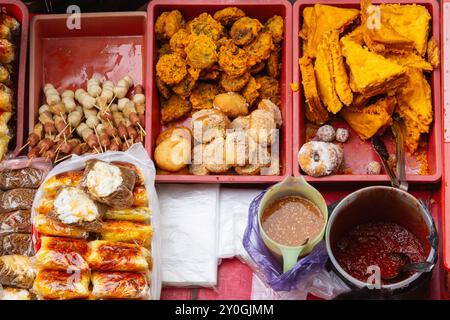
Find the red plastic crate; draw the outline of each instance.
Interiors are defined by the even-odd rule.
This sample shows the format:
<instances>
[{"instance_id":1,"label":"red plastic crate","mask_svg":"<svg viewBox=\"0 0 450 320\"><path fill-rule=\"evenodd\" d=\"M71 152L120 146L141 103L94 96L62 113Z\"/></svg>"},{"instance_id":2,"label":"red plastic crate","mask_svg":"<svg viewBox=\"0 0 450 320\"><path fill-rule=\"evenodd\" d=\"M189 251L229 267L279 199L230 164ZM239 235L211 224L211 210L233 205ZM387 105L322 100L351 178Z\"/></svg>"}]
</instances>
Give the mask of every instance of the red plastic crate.
<instances>
[{"instance_id":1,"label":"red plastic crate","mask_svg":"<svg viewBox=\"0 0 450 320\"><path fill-rule=\"evenodd\" d=\"M18 150L23 144L25 108L25 84L27 57L28 34L29 24L29 15L27 7L21 1L13 0L4 0L0 2L0 8L2 13L5 13L13 17L18 20L21 26L18 56L16 85L14 89L16 92L16 126L15 143L10 143L10 146Z\"/></svg>"},{"instance_id":2,"label":"red plastic crate","mask_svg":"<svg viewBox=\"0 0 450 320\"><path fill-rule=\"evenodd\" d=\"M146 57L147 53L146 43L147 17L146 12L116 12L112 13L81 13L81 29L68 29L66 22L69 15L65 14L45 15L37 15L32 19L30 39L29 110L29 132L31 133L37 120L38 110L42 102L43 95L42 88L45 83L51 82L60 93L66 89L85 88L87 80L95 74L102 80L108 79L116 82L128 74L133 78L135 84L145 84ZM150 128L150 104L146 102L146 128Z\"/></svg>"},{"instance_id":3,"label":"red plastic crate","mask_svg":"<svg viewBox=\"0 0 450 320\"><path fill-rule=\"evenodd\" d=\"M292 6L287 0L263 0L255 1L247 0L230 2L226 1L189 0L180 2L173 0L157 0L149 2L148 11L148 43L146 47L150 48L147 67L146 100L152 105L151 112L151 134L146 136L146 146L150 146L149 152L153 157L156 139L162 128L160 121L158 93L154 83L154 67L156 63L156 40L154 34L154 23L159 15L164 11L178 9L188 21L204 12L211 14L220 9L230 6L235 6L245 11L248 16L264 21L277 13L285 19L285 32L282 53L283 71L282 69L280 88L281 89L283 124L280 140L280 158L281 174L277 176L261 176L215 175L203 176L168 174L157 174L156 182L200 183L269 183L281 181L284 177L292 174L292 159L291 155L292 143L292 94L289 86L292 77Z\"/></svg>"},{"instance_id":4,"label":"red plastic crate","mask_svg":"<svg viewBox=\"0 0 450 320\"><path fill-rule=\"evenodd\" d=\"M360 8L360 0L347 0L343 1L335 0L304 0L295 2L293 13L294 28L293 59L294 68L293 83L299 83L300 89L293 94L293 171L295 176L302 175L298 164L297 155L300 148L306 140L305 133L304 99L298 60L301 56L301 43L298 33L302 25L302 10L317 3L348 8ZM438 183L442 176L442 118L440 69L436 69L432 74L430 83L432 92L434 111L434 120L428 140L428 160L430 175L420 175L412 173L413 159L407 156L407 178L410 183ZM370 175L364 174L366 166L371 160L380 160L372 148L369 141L364 142L351 130L349 141L343 146L346 150L346 165L350 167L356 174L340 174L317 178L306 176L306 180L315 183L372 183L389 182L388 176L383 173L379 175ZM385 3L416 4L425 5L432 17L431 34L438 39L440 38L440 22L439 5L436 0L397 0L385 1L373 1L374 4ZM391 153L395 153L395 146L391 143L387 145ZM337 126L349 128L347 124L343 121Z\"/></svg>"}]
</instances>

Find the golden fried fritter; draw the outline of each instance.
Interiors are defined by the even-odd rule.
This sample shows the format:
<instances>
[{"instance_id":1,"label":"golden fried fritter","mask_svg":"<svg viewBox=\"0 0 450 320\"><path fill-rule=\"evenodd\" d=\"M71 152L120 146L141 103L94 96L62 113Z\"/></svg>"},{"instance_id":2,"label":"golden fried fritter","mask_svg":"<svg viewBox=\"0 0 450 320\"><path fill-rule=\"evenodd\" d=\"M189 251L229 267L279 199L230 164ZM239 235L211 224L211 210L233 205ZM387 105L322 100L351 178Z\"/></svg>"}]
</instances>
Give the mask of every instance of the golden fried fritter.
<instances>
[{"instance_id":1,"label":"golden fried fritter","mask_svg":"<svg viewBox=\"0 0 450 320\"><path fill-rule=\"evenodd\" d=\"M171 51L178 54L184 58L186 57L185 49L189 43L189 33L184 29L180 29L171 37L170 42L169 41Z\"/></svg>"},{"instance_id":2,"label":"golden fried fritter","mask_svg":"<svg viewBox=\"0 0 450 320\"><path fill-rule=\"evenodd\" d=\"M244 88L241 93L242 95L246 100L249 105L252 105L260 95L259 90L261 85L256 82L255 78L251 77L247 84Z\"/></svg>"},{"instance_id":3,"label":"golden fried fritter","mask_svg":"<svg viewBox=\"0 0 450 320\"><path fill-rule=\"evenodd\" d=\"M431 37L428 42L427 49L427 57L428 61L435 69L439 67L440 61L440 53L439 44L438 40L434 37Z\"/></svg>"},{"instance_id":4,"label":"golden fried fritter","mask_svg":"<svg viewBox=\"0 0 450 320\"><path fill-rule=\"evenodd\" d=\"M188 74L181 82L173 86L172 87L172 91L178 95L185 98L189 97L196 83L197 79L193 78L192 76Z\"/></svg>"},{"instance_id":5,"label":"golden fried fritter","mask_svg":"<svg viewBox=\"0 0 450 320\"><path fill-rule=\"evenodd\" d=\"M276 45L274 50L271 52L269 57L267 61L267 71L268 75L274 78L278 78L281 73L281 69L282 65L281 60L281 48L277 45Z\"/></svg>"},{"instance_id":6,"label":"golden fried fritter","mask_svg":"<svg viewBox=\"0 0 450 320\"><path fill-rule=\"evenodd\" d=\"M255 75L262 71L265 68L266 64L263 60L262 62L256 64L249 69L249 73L252 75Z\"/></svg>"},{"instance_id":7,"label":"golden fried fritter","mask_svg":"<svg viewBox=\"0 0 450 320\"><path fill-rule=\"evenodd\" d=\"M209 37L204 35L194 36L189 39L189 43L185 49L188 64L198 69L206 69L210 67L217 61L217 57L216 46L213 40Z\"/></svg>"},{"instance_id":8,"label":"golden fried fritter","mask_svg":"<svg viewBox=\"0 0 450 320\"><path fill-rule=\"evenodd\" d=\"M202 80L215 80L219 79L222 73L220 72L220 68L218 65L214 64L213 66L207 69L205 69L201 70L200 77L199 79Z\"/></svg>"},{"instance_id":9,"label":"golden fried fritter","mask_svg":"<svg viewBox=\"0 0 450 320\"><path fill-rule=\"evenodd\" d=\"M219 87L215 84L201 82L197 84L197 85L192 92L189 98L192 105L192 109L210 109L213 107L213 103L214 97L220 93Z\"/></svg>"},{"instance_id":10,"label":"golden fried fritter","mask_svg":"<svg viewBox=\"0 0 450 320\"><path fill-rule=\"evenodd\" d=\"M163 43L160 48L157 49L157 58L159 59L161 56L172 53L172 51L170 47L169 43Z\"/></svg>"},{"instance_id":11,"label":"golden fried fritter","mask_svg":"<svg viewBox=\"0 0 450 320\"><path fill-rule=\"evenodd\" d=\"M271 33L261 32L253 42L243 48L249 56L248 61L249 66L253 66L258 63L269 58L271 52L274 48L272 37Z\"/></svg>"},{"instance_id":12,"label":"golden fried fritter","mask_svg":"<svg viewBox=\"0 0 450 320\"><path fill-rule=\"evenodd\" d=\"M171 94L171 92L170 87L163 82L157 75L155 78L155 80L156 88L162 96L163 98L168 99Z\"/></svg>"},{"instance_id":13,"label":"golden fried fritter","mask_svg":"<svg viewBox=\"0 0 450 320\"><path fill-rule=\"evenodd\" d=\"M185 21L181 13L177 9L169 12L164 12L160 15L158 17L155 24L155 31L156 35L159 40L170 39L177 31L185 26Z\"/></svg>"},{"instance_id":14,"label":"golden fried fritter","mask_svg":"<svg viewBox=\"0 0 450 320\"><path fill-rule=\"evenodd\" d=\"M245 12L242 10L236 7L227 7L216 12L213 17L224 26L229 26L233 24L234 22L243 17L245 17Z\"/></svg>"},{"instance_id":15,"label":"golden fried fritter","mask_svg":"<svg viewBox=\"0 0 450 320\"><path fill-rule=\"evenodd\" d=\"M232 92L236 91L239 91L243 89L250 79L251 77L249 73L245 73L242 75L238 77L231 77L224 73L221 78L220 83L220 85L225 89L223 90Z\"/></svg>"},{"instance_id":16,"label":"golden fried fritter","mask_svg":"<svg viewBox=\"0 0 450 320\"><path fill-rule=\"evenodd\" d=\"M240 46L249 44L255 39L259 32L263 27L263 26L257 19L253 19L249 17L243 17L236 21L232 26L230 30L230 35L235 44Z\"/></svg>"},{"instance_id":17,"label":"golden fried fritter","mask_svg":"<svg viewBox=\"0 0 450 320\"><path fill-rule=\"evenodd\" d=\"M221 45L218 56L218 62L223 71L230 76L235 77L242 75L246 71L247 67L247 55L245 51L237 46L230 40L226 39Z\"/></svg>"},{"instance_id":18,"label":"golden fried fritter","mask_svg":"<svg viewBox=\"0 0 450 320\"><path fill-rule=\"evenodd\" d=\"M215 41L219 40L224 33L224 29L222 25L218 22L210 15L206 13L203 13L191 21L187 25L187 31L192 34L198 36L202 35L210 37L211 39Z\"/></svg>"},{"instance_id":19,"label":"golden fried fritter","mask_svg":"<svg viewBox=\"0 0 450 320\"><path fill-rule=\"evenodd\" d=\"M168 123L172 121L177 120L187 115L191 110L191 103L187 100L175 94L170 96L167 100L163 101L161 108L161 119L162 123Z\"/></svg>"},{"instance_id":20,"label":"golden fried fritter","mask_svg":"<svg viewBox=\"0 0 450 320\"><path fill-rule=\"evenodd\" d=\"M278 105L281 103L280 96L280 91L279 84L277 80L269 76L260 76L255 78L256 81L260 86L259 92L261 97L261 99L267 99Z\"/></svg>"},{"instance_id":21,"label":"golden fried fritter","mask_svg":"<svg viewBox=\"0 0 450 320\"><path fill-rule=\"evenodd\" d=\"M275 15L269 19L264 25L263 31L266 32L271 33L273 40L274 43L280 43L283 39L284 25L284 21L282 17L277 15Z\"/></svg>"},{"instance_id":22,"label":"golden fried fritter","mask_svg":"<svg viewBox=\"0 0 450 320\"><path fill-rule=\"evenodd\" d=\"M158 61L156 65L156 73L159 78L165 83L171 85L176 84L180 82L184 79L187 74L186 63L180 55L176 54L166 54L161 57Z\"/></svg>"}]
</instances>

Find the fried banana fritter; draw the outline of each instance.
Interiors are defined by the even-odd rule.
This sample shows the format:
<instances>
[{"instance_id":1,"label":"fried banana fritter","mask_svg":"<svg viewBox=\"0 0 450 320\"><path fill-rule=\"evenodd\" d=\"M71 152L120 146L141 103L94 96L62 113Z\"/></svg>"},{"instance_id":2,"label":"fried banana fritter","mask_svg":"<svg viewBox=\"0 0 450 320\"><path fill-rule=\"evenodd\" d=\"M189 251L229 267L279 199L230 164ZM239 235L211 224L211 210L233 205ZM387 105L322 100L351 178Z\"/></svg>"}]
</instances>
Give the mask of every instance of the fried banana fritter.
<instances>
[{"instance_id":1,"label":"fried banana fritter","mask_svg":"<svg viewBox=\"0 0 450 320\"><path fill-rule=\"evenodd\" d=\"M176 54L168 54L161 56L156 65L156 73L159 78L165 83L171 85L176 84L180 82L184 79L187 74L187 68L186 63L180 55Z\"/></svg>"},{"instance_id":2,"label":"fried banana fritter","mask_svg":"<svg viewBox=\"0 0 450 320\"><path fill-rule=\"evenodd\" d=\"M155 23L155 31L156 35L159 40L167 40L171 38L178 30L185 27L185 21L180 11L175 10L168 12L163 12L157 19Z\"/></svg>"},{"instance_id":3,"label":"fried banana fritter","mask_svg":"<svg viewBox=\"0 0 450 320\"><path fill-rule=\"evenodd\" d=\"M244 73L244 74L238 77L231 77L226 74L223 74L220 83L224 90L227 91L234 92L239 91L244 88L246 84L247 84L251 77L252 76L248 73Z\"/></svg>"},{"instance_id":4,"label":"fried banana fritter","mask_svg":"<svg viewBox=\"0 0 450 320\"><path fill-rule=\"evenodd\" d=\"M210 37L212 40L216 41L220 39L224 33L224 27L218 22L210 15L206 13L203 13L191 21L187 25L187 31L192 34L198 36L202 35Z\"/></svg>"},{"instance_id":5,"label":"fried banana fritter","mask_svg":"<svg viewBox=\"0 0 450 320\"><path fill-rule=\"evenodd\" d=\"M243 17L236 21L232 26L230 30L230 35L232 39L235 44L241 46L246 45L252 42L256 37L260 31L264 27L257 19L253 19L249 17Z\"/></svg>"},{"instance_id":6,"label":"fried banana fritter","mask_svg":"<svg viewBox=\"0 0 450 320\"><path fill-rule=\"evenodd\" d=\"M278 105L281 103L280 96L280 91L279 84L277 80L269 76L260 76L255 78L256 81L260 87L259 91L261 99L267 99Z\"/></svg>"},{"instance_id":7,"label":"fried banana fritter","mask_svg":"<svg viewBox=\"0 0 450 320\"><path fill-rule=\"evenodd\" d=\"M217 57L216 46L213 40L209 37L204 35L196 36L190 38L187 46L185 50L187 56L187 60L188 64L198 69L206 69L210 67L217 61Z\"/></svg>"},{"instance_id":8,"label":"fried banana fritter","mask_svg":"<svg viewBox=\"0 0 450 320\"><path fill-rule=\"evenodd\" d=\"M281 48L277 45L276 45L274 50L271 52L269 57L267 61L267 71L268 75L274 78L278 78L280 76L281 72L282 63L281 62Z\"/></svg>"},{"instance_id":9,"label":"fried banana fritter","mask_svg":"<svg viewBox=\"0 0 450 320\"><path fill-rule=\"evenodd\" d=\"M178 54L184 58L186 57L186 54L185 49L189 43L189 33L184 29L180 29L172 36L169 43L170 49L173 52Z\"/></svg>"},{"instance_id":10,"label":"fried banana fritter","mask_svg":"<svg viewBox=\"0 0 450 320\"><path fill-rule=\"evenodd\" d=\"M251 77L247 84L242 91L241 94L246 100L249 105L252 105L260 95L259 90L261 86L256 82L255 78Z\"/></svg>"},{"instance_id":11,"label":"fried banana fritter","mask_svg":"<svg viewBox=\"0 0 450 320\"><path fill-rule=\"evenodd\" d=\"M266 32L270 33L272 36L274 44L275 43L279 43L283 40L284 24L284 20L281 16L275 15L269 19L264 25L263 31Z\"/></svg>"},{"instance_id":12,"label":"fried banana fritter","mask_svg":"<svg viewBox=\"0 0 450 320\"><path fill-rule=\"evenodd\" d=\"M197 85L192 92L189 98L192 105L192 109L209 109L213 108L213 103L214 97L220 93L219 87L215 84L201 82L197 84Z\"/></svg>"},{"instance_id":13,"label":"fried banana fritter","mask_svg":"<svg viewBox=\"0 0 450 320\"><path fill-rule=\"evenodd\" d=\"M248 61L249 66L253 66L258 63L269 58L271 52L274 48L272 37L271 33L261 32L253 42L243 48L249 56Z\"/></svg>"},{"instance_id":14,"label":"fried banana fritter","mask_svg":"<svg viewBox=\"0 0 450 320\"><path fill-rule=\"evenodd\" d=\"M226 27L231 26L234 22L243 17L245 17L245 12L242 10L236 7L228 7L223 9L216 12L213 17L224 26Z\"/></svg>"},{"instance_id":15,"label":"fried banana fritter","mask_svg":"<svg viewBox=\"0 0 450 320\"><path fill-rule=\"evenodd\" d=\"M225 73L230 76L235 77L239 76L245 73L247 68L247 62L248 58L246 52L242 49L237 46L230 40L226 38L221 45L218 55L218 62L220 66Z\"/></svg>"},{"instance_id":16,"label":"fried banana fritter","mask_svg":"<svg viewBox=\"0 0 450 320\"><path fill-rule=\"evenodd\" d=\"M162 123L168 123L179 119L187 115L191 110L191 103L187 100L175 94L170 96L167 100L163 101L161 109L161 119Z\"/></svg>"}]
</instances>

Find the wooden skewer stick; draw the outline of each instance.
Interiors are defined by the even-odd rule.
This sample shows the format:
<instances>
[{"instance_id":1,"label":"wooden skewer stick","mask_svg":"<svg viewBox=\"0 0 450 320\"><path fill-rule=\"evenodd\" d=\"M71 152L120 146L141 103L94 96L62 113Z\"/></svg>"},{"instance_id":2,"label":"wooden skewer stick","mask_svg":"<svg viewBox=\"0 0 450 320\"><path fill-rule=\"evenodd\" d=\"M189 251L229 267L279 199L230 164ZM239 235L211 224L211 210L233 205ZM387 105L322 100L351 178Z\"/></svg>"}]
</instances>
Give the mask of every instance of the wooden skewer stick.
<instances>
[{"instance_id":1,"label":"wooden skewer stick","mask_svg":"<svg viewBox=\"0 0 450 320\"><path fill-rule=\"evenodd\" d=\"M99 146L102 153L103 151L103 149L100 142L100 138L95 126L94 125L94 129L93 127L96 136L99 143Z\"/></svg>"},{"instance_id":2,"label":"wooden skewer stick","mask_svg":"<svg viewBox=\"0 0 450 320\"><path fill-rule=\"evenodd\" d=\"M28 142L20 148L17 152L18 153L19 153L24 149L31 143L29 142Z\"/></svg>"},{"instance_id":3,"label":"wooden skewer stick","mask_svg":"<svg viewBox=\"0 0 450 320\"><path fill-rule=\"evenodd\" d=\"M139 122L137 122L137 124L141 131L144 135L145 136L146 136L146 132Z\"/></svg>"},{"instance_id":4,"label":"wooden skewer stick","mask_svg":"<svg viewBox=\"0 0 450 320\"><path fill-rule=\"evenodd\" d=\"M67 155L59 159L55 160L55 163L62 161L72 156L72 154L68 154L70 155Z\"/></svg>"},{"instance_id":5,"label":"wooden skewer stick","mask_svg":"<svg viewBox=\"0 0 450 320\"><path fill-rule=\"evenodd\" d=\"M107 108L108 112L110 108L110 107L114 101L116 97L116 95L115 93L112 99L108 105Z\"/></svg>"},{"instance_id":6,"label":"wooden skewer stick","mask_svg":"<svg viewBox=\"0 0 450 320\"><path fill-rule=\"evenodd\" d=\"M64 115L61 111L60 116L65 124L67 124L67 122L65 118L64 119Z\"/></svg>"},{"instance_id":7,"label":"wooden skewer stick","mask_svg":"<svg viewBox=\"0 0 450 320\"><path fill-rule=\"evenodd\" d=\"M123 136L124 140L127 145L127 146L129 149L129 145L128 141L124 135Z\"/></svg>"},{"instance_id":8,"label":"wooden skewer stick","mask_svg":"<svg viewBox=\"0 0 450 320\"><path fill-rule=\"evenodd\" d=\"M98 155L100 153L98 149L94 146L93 148L96 152Z\"/></svg>"}]
</instances>

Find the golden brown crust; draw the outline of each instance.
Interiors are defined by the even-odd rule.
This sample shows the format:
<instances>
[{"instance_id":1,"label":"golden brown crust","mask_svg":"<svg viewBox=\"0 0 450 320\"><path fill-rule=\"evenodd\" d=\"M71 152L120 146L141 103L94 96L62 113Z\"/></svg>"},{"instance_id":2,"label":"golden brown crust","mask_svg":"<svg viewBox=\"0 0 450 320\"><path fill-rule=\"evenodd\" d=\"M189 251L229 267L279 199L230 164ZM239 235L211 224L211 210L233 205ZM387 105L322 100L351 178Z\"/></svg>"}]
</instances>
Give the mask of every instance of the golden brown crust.
<instances>
[{"instance_id":1,"label":"golden brown crust","mask_svg":"<svg viewBox=\"0 0 450 320\"><path fill-rule=\"evenodd\" d=\"M220 47L218 57L218 61L221 68L226 74L232 77L236 77L241 75L245 73L247 68L247 60L248 58L246 52L237 46L230 40L225 40Z\"/></svg>"},{"instance_id":2,"label":"golden brown crust","mask_svg":"<svg viewBox=\"0 0 450 320\"><path fill-rule=\"evenodd\" d=\"M213 40L209 37L204 35L189 37L189 44L186 46L185 51L187 56L187 60L188 64L195 68L200 69L206 69L211 67L217 60L216 46Z\"/></svg>"},{"instance_id":3,"label":"golden brown crust","mask_svg":"<svg viewBox=\"0 0 450 320\"><path fill-rule=\"evenodd\" d=\"M279 43L283 40L284 26L284 20L281 16L275 15L274 16L267 20L267 21L264 25L263 32L268 32L272 35L274 43Z\"/></svg>"},{"instance_id":4,"label":"golden brown crust","mask_svg":"<svg viewBox=\"0 0 450 320\"><path fill-rule=\"evenodd\" d=\"M162 40L166 39L170 39L177 31L185 26L185 21L181 13L177 9L169 12L164 12L160 15L158 17L155 23L155 32L158 39Z\"/></svg>"},{"instance_id":5,"label":"golden brown crust","mask_svg":"<svg viewBox=\"0 0 450 320\"><path fill-rule=\"evenodd\" d=\"M264 26L256 19L248 17L242 17L233 24L230 30L230 36L235 44L239 46L247 45L253 41Z\"/></svg>"},{"instance_id":6,"label":"golden brown crust","mask_svg":"<svg viewBox=\"0 0 450 320\"><path fill-rule=\"evenodd\" d=\"M202 13L197 17L190 21L187 25L187 31L192 34L198 36L202 35L210 37L211 39L215 41L219 40L224 33L224 29L222 25L218 22L210 15L207 13Z\"/></svg>"},{"instance_id":7,"label":"golden brown crust","mask_svg":"<svg viewBox=\"0 0 450 320\"><path fill-rule=\"evenodd\" d=\"M226 26L226 27L231 25L240 18L245 17L245 12L242 10L236 7L229 7L222 9L214 13L214 19L218 21L224 26Z\"/></svg>"},{"instance_id":8,"label":"golden brown crust","mask_svg":"<svg viewBox=\"0 0 450 320\"><path fill-rule=\"evenodd\" d=\"M197 84L197 85L192 92L189 98L192 105L192 109L196 110L203 109L211 109L213 106L213 101L215 96L220 93L219 87L215 84L201 82Z\"/></svg>"},{"instance_id":9,"label":"golden brown crust","mask_svg":"<svg viewBox=\"0 0 450 320\"><path fill-rule=\"evenodd\" d=\"M237 77L233 77L226 75L228 74L223 74L220 80L220 84L224 90L230 92L234 92L242 90L248 82L252 76L248 73L244 73L243 75Z\"/></svg>"},{"instance_id":10,"label":"golden brown crust","mask_svg":"<svg viewBox=\"0 0 450 320\"><path fill-rule=\"evenodd\" d=\"M261 32L254 41L244 47L244 49L247 53L249 57L248 62L249 66L253 66L258 63L269 58L271 52L274 48L274 46L271 34L266 32Z\"/></svg>"},{"instance_id":11,"label":"golden brown crust","mask_svg":"<svg viewBox=\"0 0 450 320\"><path fill-rule=\"evenodd\" d=\"M177 84L183 80L187 74L186 63L181 56L177 54L171 53L173 54L167 54L162 56L158 61L156 65L156 75L165 83L171 85Z\"/></svg>"},{"instance_id":12,"label":"golden brown crust","mask_svg":"<svg viewBox=\"0 0 450 320\"><path fill-rule=\"evenodd\" d=\"M191 110L191 105L189 101L179 96L174 94L169 97L169 99L163 101L161 108L161 119L162 123L168 123L181 118L187 115Z\"/></svg>"}]
</instances>

